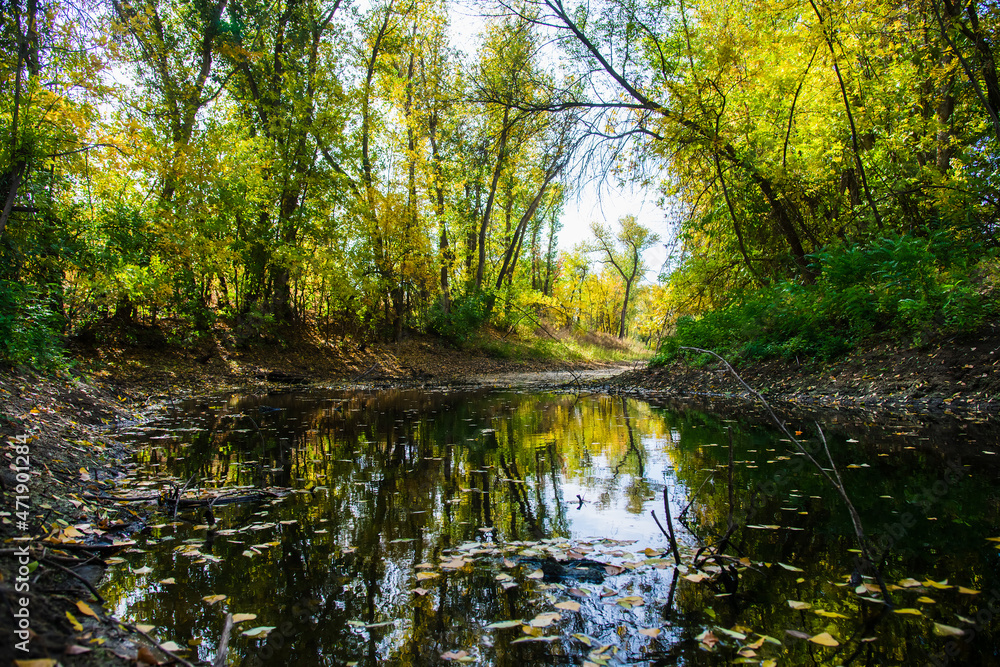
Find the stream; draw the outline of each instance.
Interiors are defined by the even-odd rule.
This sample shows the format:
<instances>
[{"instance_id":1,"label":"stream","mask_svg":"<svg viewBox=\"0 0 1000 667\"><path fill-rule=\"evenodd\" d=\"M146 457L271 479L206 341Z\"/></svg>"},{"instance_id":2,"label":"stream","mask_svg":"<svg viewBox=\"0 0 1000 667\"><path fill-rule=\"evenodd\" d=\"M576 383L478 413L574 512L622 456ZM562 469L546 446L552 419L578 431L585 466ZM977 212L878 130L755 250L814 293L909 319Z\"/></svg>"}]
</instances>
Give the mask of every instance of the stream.
<instances>
[{"instance_id":1,"label":"stream","mask_svg":"<svg viewBox=\"0 0 1000 667\"><path fill-rule=\"evenodd\" d=\"M113 558L100 588L111 612L194 659L214 660L227 612L238 619L228 653L228 665L647 665L1000 665L1000 431L986 418L951 415L877 416L831 412L783 416L796 435L828 467L816 427L821 425L833 461L879 560L881 579L861 562L849 512L837 491L755 407L659 401L523 387L438 390L313 388L273 394L238 394L174 402L153 420L119 430L118 438L136 445L135 469L119 483L123 494L166 489L191 481L188 493L251 495L264 488L275 495L201 508L174 510L167 501L130 546ZM665 524L665 496L682 561L677 568ZM719 558L705 558L727 533L727 545Z\"/></svg>"}]
</instances>

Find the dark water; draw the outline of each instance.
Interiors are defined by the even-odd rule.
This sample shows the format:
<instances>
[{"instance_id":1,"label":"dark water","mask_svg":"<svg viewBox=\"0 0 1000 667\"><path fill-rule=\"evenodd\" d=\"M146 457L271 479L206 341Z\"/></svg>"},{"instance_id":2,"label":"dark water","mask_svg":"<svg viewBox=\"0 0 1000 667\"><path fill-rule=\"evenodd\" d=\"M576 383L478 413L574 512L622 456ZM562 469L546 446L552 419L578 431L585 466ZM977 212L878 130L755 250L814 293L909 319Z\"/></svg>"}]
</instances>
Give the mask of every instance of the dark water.
<instances>
[{"instance_id":1,"label":"dark water","mask_svg":"<svg viewBox=\"0 0 1000 667\"><path fill-rule=\"evenodd\" d=\"M858 565L854 532L844 501L791 444L754 412L689 405L660 406L621 397L483 391L460 393L396 390L234 396L175 406L160 420L121 435L143 444L129 494L167 487L169 479L250 494L260 485L289 489L278 498L215 506L216 526L208 528L201 509L181 510L175 522L168 507L109 570L101 590L121 619L154 626L153 636L189 648L188 658L213 659L226 612L257 615L238 625L228 654L230 665L437 665L445 653L483 665L680 664L998 665L1000 590L1000 538L1000 445L994 425L978 419L905 417L884 421L830 414L820 417L834 460L880 558L893 609L884 604L874 573ZM666 488L684 565L675 571L667 540L649 513L663 521ZM718 542L735 522L725 553L731 558L691 568L700 546ZM790 421L806 443L816 443L816 425L807 418ZM241 633L262 626L271 629L254 638ZM520 618L525 626L486 627ZM732 491L729 484L730 434L733 442Z\"/></svg>"}]
</instances>

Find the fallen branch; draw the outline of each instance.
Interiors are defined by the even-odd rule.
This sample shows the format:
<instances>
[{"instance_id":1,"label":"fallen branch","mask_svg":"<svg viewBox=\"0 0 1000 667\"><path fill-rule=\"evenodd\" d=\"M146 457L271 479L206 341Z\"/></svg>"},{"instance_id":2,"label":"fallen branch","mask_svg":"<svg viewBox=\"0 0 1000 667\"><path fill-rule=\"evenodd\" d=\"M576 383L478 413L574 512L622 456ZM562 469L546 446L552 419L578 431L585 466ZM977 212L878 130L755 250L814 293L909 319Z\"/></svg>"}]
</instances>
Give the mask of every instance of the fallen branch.
<instances>
[{"instance_id":1,"label":"fallen branch","mask_svg":"<svg viewBox=\"0 0 1000 667\"><path fill-rule=\"evenodd\" d=\"M765 398L757 391L748 385L724 357L714 352L700 348L683 346L678 349L707 354L719 360L744 388L761 402L774 422L778 427L795 446L801 454L805 456L836 490L841 497L848 509L852 522L857 542L864 560L875 570L886 605L892 606L891 599L873 558L870 553L859 514L850 499L835 467L833 467L836 478L820 464L787 427L783 421L777 416ZM820 437L832 466L832 461L821 429Z\"/></svg>"}]
</instances>

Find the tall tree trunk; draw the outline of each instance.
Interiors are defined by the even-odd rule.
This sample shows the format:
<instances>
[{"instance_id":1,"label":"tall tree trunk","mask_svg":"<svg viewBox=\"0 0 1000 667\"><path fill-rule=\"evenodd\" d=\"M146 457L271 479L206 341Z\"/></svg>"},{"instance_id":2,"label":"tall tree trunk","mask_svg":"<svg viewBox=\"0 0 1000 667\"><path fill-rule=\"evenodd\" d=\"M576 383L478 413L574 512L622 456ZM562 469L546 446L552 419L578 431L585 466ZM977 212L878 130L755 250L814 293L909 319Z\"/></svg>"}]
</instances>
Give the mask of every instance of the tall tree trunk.
<instances>
[{"instance_id":1,"label":"tall tree trunk","mask_svg":"<svg viewBox=\"0 0 1000 667\"><path fill-rule=\"evenodd\" d=\"M504 109L501 132L498 144L497 158L489 192L478 235L478 259L475 284L477 291L481 289L485 272L486 256L486 243L491 214L495 199L498 182L506 159L506 148L510 129L509 124L510 107Z\"/></svg>"}]
</instances>

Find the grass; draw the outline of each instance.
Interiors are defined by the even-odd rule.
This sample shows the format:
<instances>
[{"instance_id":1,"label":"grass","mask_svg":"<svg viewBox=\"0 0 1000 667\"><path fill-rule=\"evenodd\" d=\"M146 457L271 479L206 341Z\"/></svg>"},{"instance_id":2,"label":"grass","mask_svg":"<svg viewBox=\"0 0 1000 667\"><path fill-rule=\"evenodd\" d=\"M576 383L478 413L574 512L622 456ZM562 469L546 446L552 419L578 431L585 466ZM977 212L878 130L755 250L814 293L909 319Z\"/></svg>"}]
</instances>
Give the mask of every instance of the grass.
<instances>
[{"instance_id":1,"label":"grass","mask_svg":"<svg viewBox=\"0 0 1000 667\"><path fill-rule=\"evenodd\" d=\"M491 357L505 359L528 359L542 361L564 361L606 363L625 362L651 358L654 352L640 342L629 339L622 339L603 333L554 329L542 324L537 330L515 333L505 336L494 331L482 332L468 342L467 350L478 350Z\"/></svg>"}]
</instances>

